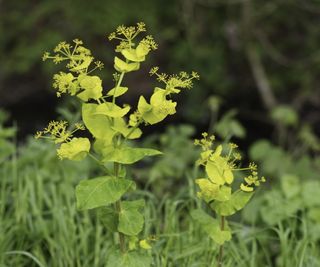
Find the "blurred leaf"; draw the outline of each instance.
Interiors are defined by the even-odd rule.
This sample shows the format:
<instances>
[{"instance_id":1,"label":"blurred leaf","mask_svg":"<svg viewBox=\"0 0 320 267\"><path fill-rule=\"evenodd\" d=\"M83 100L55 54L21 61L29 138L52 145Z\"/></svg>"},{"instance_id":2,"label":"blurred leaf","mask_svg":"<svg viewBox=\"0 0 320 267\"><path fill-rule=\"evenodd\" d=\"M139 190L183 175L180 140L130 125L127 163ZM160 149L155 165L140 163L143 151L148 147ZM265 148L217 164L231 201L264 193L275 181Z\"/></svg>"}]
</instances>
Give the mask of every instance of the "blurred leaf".
<instances>
[{"instance_id":1,"label":"blurred leaf","mask_svg":"<svg viewBox=\"0 0 320 267\"><path fill-rule=\"evenodd\" d=\"M210 216L200 209L195 209L197 210L192 210L191 213L192 218L200 224L202 228L216 243L220 245L226 242L227 241L231 240L231 233L226 223L225 228L225 230L221 230L220 227L219 222L215 219L214 219Z\"/></svg>"},{"instance_id":2,"label":"blurred leaf","mask_svg":"<svg viewBox=\"0 0 320 267\"><path fill-rule=\"evenodd\" d=\"M281 182L281 186L282 190L287 198L290 199L296 196L300 193L301 189L301 184L298 177L294 175L290 174L286 174L282 176L280 180Z\"/></svg>"},{"instance_id":3,"label":"blurred leaf","mask_svg":"<svg viewBox=\"0 0 320 267\"><path fill-rule=\"evenodd\" d=\"M297 125L298 121L298 115L295 110L291 107L286 105L280 105L272 110L271 112L271 116L274 121L279 122L287 126L293 126Z\"/></svg>"}]
</instances>

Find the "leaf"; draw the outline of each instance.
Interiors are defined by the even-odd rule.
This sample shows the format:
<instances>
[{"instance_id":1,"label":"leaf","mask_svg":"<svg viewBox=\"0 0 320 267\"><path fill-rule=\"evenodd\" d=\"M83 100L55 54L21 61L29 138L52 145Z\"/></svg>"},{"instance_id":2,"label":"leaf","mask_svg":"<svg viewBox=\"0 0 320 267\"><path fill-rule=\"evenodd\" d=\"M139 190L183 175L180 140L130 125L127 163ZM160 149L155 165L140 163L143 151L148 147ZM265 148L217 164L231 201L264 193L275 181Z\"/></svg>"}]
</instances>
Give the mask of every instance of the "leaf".
<instances>
[{"instance_id":1,"label":"leaf","mask_svg":"<svg viewBox=\"0 0 320 267\"><path fill-rule=\"evenodd\" d=\"M233 181L234 177L231 169L228 163L228 160L220 155L222 151L222 146L218 146L214 153L213 154L207 162L206 167L206 171L209 177L212 182L217 184L222 185L226 183L231 184Z\"/></svg>"},{"instance_id":2,"label":"leaf","mask_svg":"<svg viewBox=\"0 0 320 267\"><path fill-rule=\"evenodd\" d=\"M214 219L202 210L201 209L191 210L191 215L193 219L199 223L202 227L202 228L217 244L221 245L225 242L231 240L231 233L226 222L225 223L225 230L221 230L220 227L219 222L215 219Z\"/></svg>"},{"instance_id":3,"label":"leaf","mask_svg":"<svg viewBox=\"0 0 320 267\"><path fill-rule=\"evenodd\" d=\"M85 90L77 95L81 100L82 100L86 102L87 101L90 99L99 99L102 95L102 81L98 76L94 76L80 75L78 79L81 88Z\"/></svg>"},{"instance_id":4,"label":"leaf","mask_svg":"<svg viewBox=\"0 0 320 267\"><path fill-rule=\"evenodd\" d=\"M90 65L93 59L92 57L85 57L82 63L79 65L71 69L71 71L77 71L85 69Z\"/></svg>"},{"instance_id":5,"label":"leaf","mask_svg":"<svg viewBox=\"0 0 320 267\"><path fill-rule=\"evenodd\" d=\"M104 177L93 178L95 179L84 180L79 183L76 188L76 192L77 208L81 210L91 209L107 205L115 202L120 199L123 194L134 184L133 181L127 179L111 177L112 176L102 176Z\"/></svg>"},{"instance_id":6,"label":"leaf","mask_svg":"<svg viewBox=\"0 0 320 267\"><path fill-rule=\"evenodd\" d=\"M150 51L150 50L149 46L145 45L144 43L140 42L136 49L136 54L138 57L142 57L147 55Z\"/></svg>"},{"instance_id":7,"label":"leaf","mask_svg":"<svg viewBox=\"0 0 320 267\"><path fill-rule=\"evenodd\" d=\"M250 148L249 152L250 158L252 158L254 160L262 160L266 157L268 157L269 152L271 149L270 141L262 139L254 143Z\"/></svg>"},{"instance_id":8,"label":"leaf","mask_svg":"<svg viewBox=\"0 0 320 267\"><path fill-rule=\"evenodd\" d=\"M150 103L149 105L143 96L140 97L138 104L138 110L142 117L144 121L150 124L154 124L159 122L166 118L168 115L172 115L176 112L175 107L176 107L176 103L166 99L166 90L161 89L155 90L150 99Z\"/></svg>"},{"instance_id":9,"label":"leaf","mask_svg":"<svg viewBox=\"0 0 320 267\"><path fill-rule=\"evenodd\" d=\"M297 124L298 122L298 115L295 110L291 107L287 105L280 105L272 110L271 115L272 119L281 123L288 126L293 126Z\"/></svg>"},{"instance_id":10,"label":"leaf","mask_svg":"<svg viewBox=\"0 0 320 267\"><path fill-rule=\"evenodd\" d=\"M113 130L122 134L125 138L130 139L134 139L138 138L142 135L142 131L138 128L133 129L133 127L129 127L124 120L125 119L119 118L118 118L114 120L114 124L112 127Z\"/></svg>"},{"instance_id":11,"label":"leaf","mask_svg":"<svg viewBox=\"0 0 320 267\"><path fill-rule=\"evenodd\" d=\"M104 157L102 161L105 162L117 162L123 164L131 164L136 162L147 156L153 156L163 154L160 151L152 149L142 148L122 147L116 148L109 146L109 147L103 150L103 155Z\"/></svg>"},{"instance_id":12,"label":"leaf","mask_svg":"<svg viewBox=\"0 0 320 267\"><path fill-rule=\"evenodd\" d=\"M217 184L212 183L209 179L203 178L205 179L196 179L196 184L198 184L200 188L201 192L199 192L199 197L203 199L208 203L212 201L213 200L225 201L229 199L230 199L231 193L231 188L227 186L221 186Z\"/></svg>"},{"instance_id":13,"label":"leaf","mask_svg":"<svg viewBox=\"0 0 320 267\"><path fill-rule=\"evenodd\" d=\"M121 206L121 211L119 215L119 220L118 231L123 233L126 235L132 236L136 235L141 232L144 222L144 218L140 211L145 205L145 201L142 199L134 201L122 201Z\"/></svg>"},{"instance_id":14,"label":"leaf","mask_svg":"<svg viewBox=\"0 0 320 267\"><path fill-rule=\"evenodd\" d=\"M115 122L113 127L112 128L116 131L122 134L125 138L130 139L134 139L138 138L142 135L142 131L138 128L132 127L127 124L124 119L122 119L118 118Z\"/></svg>"},{"instance_id":15,"label":"leaf","mask_svg":"<svg viewBox=\"0 0 320 267\"><path fill-rule=\"evenodd\" d=\"M97 106L95 114L100 115L104 115L110 117L117 118L122 117L128 113L130 109L130 105L129 107L128 105L123 108L120 107L115 104L108 102L106 102Z\"/></svg>"},{"instance_id":16,"label":"leaf","mask_svg":"<svg viewBox=\"0 0 320 267\"><path fill-rule=\"evenodd\" d=\"M320 182L318 181L306 181L302 186L302 197L304 204L308 207L320 206Z\"/></svg>"},{"instance_id":17,"label":"leaf","mask_svg":"<svg viewBox=\"0 0 320 267\"><path fill-rule=\"evenodd\" d=\"M106 228L111 232L117 232L117 229L119 221L119 217L117 213L114 209L114 208L110 206L105 206L107 207L102 207L98 208L97 214L99 219Z\"/></svg>"},{"instance_id":18,"label":"leaf","mask_svg":"<svg viewBox=\"0 0 320 267\"><path fill-rule=\"evenodd\" d=\"M60 159L64 159L65 158L70 160L79 161L83 160L87 155L90 149L90 142L88 138L72 138L71 141L70 141L66 143L62 143L59 149L57 149L57 153Z\"/></svg>"},{"instance_id":19,"label":"leaf","mask_svg":"<svg viewBox=\"0 0 320 267\"><path fill-rule=\"evenodd\" d=\"M117 97L122 95L126 93L128 91L128 87L122 87L118 86L120 87L115 87L110 90L107 94L109 96L113 96Z\"/></svg>"},{"instance_id":20,"label":"leaf","mask_svg":"<svg viewBox=\"0 0 320 267\"><path fill-rule=\"evenodd\" d=\"M140 63L136 62L132 63L127 63L119 58L117 57L115 57L114 60L114 67L117 71L122 72L129 72L138 70L140 66Z\"/></svg>"},{"instance_id":21,"label":"leaf","mask_svg":"<svg viewBox=\"0 0 320 267\"><path fill-rule=\"evenodd\" d=\"M106 267L149 267L151 266L152 258L151 256L145 253L141 253L137 251L130 251L123 254L118 250L113 249L109 251L108 252L108 256L107 260Z\"/></svg>"},{"instance_id":22,"label":"leaf","mask_svg":"<svg viewBox=\"0 0 320 267\"><path fill-rule=\"evenodd\" d=\"M145 61L145 55L141 55L141 54L139 55L137 54L135 49L123 49L121 52L124 57L128 60L136 62L141 62Z\"/></svg>"},{"instance_id":23,"label":"leaf","mask_svg":"<svg viewBox=\"0 0 320 267\"><path fill-rule=\"evenodd\" d=\"M205 169L207 174L212 182L216 184L221 185L225 184L225 180L223 176L221 168L220 168L213 162L209 160L206 165Z\"/></svg>"},{"instance_id":24,"label":"leaf","mask_svg":"<svg viewBox=\"0 0 320 267\"><path fill-rule=\"evenodd\" d=\"M106 117L107 116L96 114L96 112L97 104L88 104L84 103L82 106L82 118L85 125L94 137L103 140L107 140L109 144L110 142L111 144L112 139L116 132L111 128L111 120Z\"/></svg>"},{"instance_id":25,"label":"leaf","mask_svg":"<svg viewBox=\"0 0 320 267\"><path fill-rule=\"evenodd\" d=\"M281 187L286 197L286 198L290 199L296 196L300 193L301 189L301 184L298 177L294 175L288 174L286 174L282 176L280 182L281 180Z\"/></svg>"},{"instance_id":26,"label":"leaf","mask_svg":"<svg viewBox=\"0 0 320 267\"><path fill-rule=\"evenodd\" d=\"M232 194L229 200L225 201L215 201L209 206L220 215L223 216L229 216L242 209L248 202L254 193L250 192L244 192L240 190L238 190Z\"/></svg>"}]
</instances>

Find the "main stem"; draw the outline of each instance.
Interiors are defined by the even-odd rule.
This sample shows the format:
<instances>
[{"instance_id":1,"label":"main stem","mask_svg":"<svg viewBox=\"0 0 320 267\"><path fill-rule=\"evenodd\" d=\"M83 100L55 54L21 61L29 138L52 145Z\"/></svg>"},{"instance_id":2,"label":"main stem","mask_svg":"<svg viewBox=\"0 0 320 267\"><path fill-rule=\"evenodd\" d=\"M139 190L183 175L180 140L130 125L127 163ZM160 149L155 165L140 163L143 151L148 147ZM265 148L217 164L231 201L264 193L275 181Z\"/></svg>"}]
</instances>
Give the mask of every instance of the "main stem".
<instances>
[{"instance_id":1,"label":"main stem","mask_svg":"<svg viewBox=\"0 0 320 267\"><path fill-rule=\"evenodd\" d=\"M224 248L223 249L223 245L224 244L220 245L219 252L217 260L217 267L222 267L223 256L223 252ZM224 231L225 217L223 216L221 216L221 223L220 225L221 231Z\"/></svg>"},{"instance_id":2,"label":"main stem","mask_svg":"<svg viewBox=\"0 0 320 267\"><path fill-rule=\"evenodd\" d=\"M123 233L119 232L118 231L119 237L119 241L121 253L125 253L126 252L125 235ZM114 165L114 174L117 179L119 175L119 170L120 164L115 162ZM118 214L120 214L121 210L121 199L119 199L115 204L115 209Z\"/></svg>"}]
</instances>

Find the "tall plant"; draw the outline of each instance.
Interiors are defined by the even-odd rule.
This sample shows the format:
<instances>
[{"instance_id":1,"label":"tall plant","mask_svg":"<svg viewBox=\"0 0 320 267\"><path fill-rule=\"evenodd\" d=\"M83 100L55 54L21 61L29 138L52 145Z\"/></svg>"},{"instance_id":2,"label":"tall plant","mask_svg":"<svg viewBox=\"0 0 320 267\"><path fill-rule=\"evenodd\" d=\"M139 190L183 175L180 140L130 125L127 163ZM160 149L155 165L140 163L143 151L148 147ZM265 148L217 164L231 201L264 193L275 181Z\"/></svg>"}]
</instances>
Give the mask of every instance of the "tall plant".
<instances>
[{"instance_id":1,"label":"tall plant","mask_svg":"<svg viewBox=\"0 0 320 267\"><path fill-rule=\"evenodd\" d=\"M89 50L83 46L83 42L77 39L71 44L64 42L59 43L55 48L53 54L46 52L42 60L52 59L54 63L66 63L66 71L61 71L53 76L53 86L56 90L58 98L63 94L68 94L79 99L82 104L82 122L69 127L67 121L53 121L49 123L48 127L36 134L37 138L48 138L58 145L57 152L59 158L80 161L89 156L103 168L104 172L102 176L81 181L76 188L76 200L78 210L96 209L102 221L109 231L118 233L119 241L113 253L109 254L107 266L149 266L151 261L145 253L141 253L140 248L149 249L148 239L139 240L138 235L143 230L144 220L142 210L145 204L144 199L123 200L125 195L136 188L135 182L126 175L126 168L147 156L161 155L160 151L148 148L140 148L133 146L132 140L140 138L142 134L140 127L144 125L152 125L160 122L168 116L175 113L177 103L170 99L172 95L180 93L181 89L190 89L194 79L200 78L196 72L191 73L181 72L176 75L169 75L158 72L158 67L151 68L150 74L155 76L162 85L155 87L149 101L141 94L134 112L128 104L118 105L118 98L126 93L130 89L124 84L124 78L127 73L139 70L140 66L150 52L157 49L157 45L151 35L140 38L141 33L146 32L145 23L137 23L137 26L119 26L114 33L109 34L109 40L119 41L114 51L119 55L114 57L114 67L116 71L113 75L114 87L104 91L101 78L93 73L98 69L102 69L103 65L100 61L96 61ZM76 131L87 129L93 138L74 137Z\"/></svg>"}]
</instances>

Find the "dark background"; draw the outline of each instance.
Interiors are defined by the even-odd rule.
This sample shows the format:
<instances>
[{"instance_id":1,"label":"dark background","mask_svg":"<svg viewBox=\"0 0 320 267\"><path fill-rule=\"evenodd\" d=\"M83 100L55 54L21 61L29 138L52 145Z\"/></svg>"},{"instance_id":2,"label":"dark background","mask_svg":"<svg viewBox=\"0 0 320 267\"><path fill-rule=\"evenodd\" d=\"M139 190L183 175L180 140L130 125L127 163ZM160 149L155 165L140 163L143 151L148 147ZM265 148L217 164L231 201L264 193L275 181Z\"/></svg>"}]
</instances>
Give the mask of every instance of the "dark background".
<instances>
[{"instance_id":1,"label":"dark background","mask_svg":"<svg viewBox=\"0 0 320 267\"><path fill-rule=\"evenodd\" d=\"M183 70L188 71L196 70L202 78L192 89L179 97L179 108L177 114L159 127L174 122L190 123L196 126L198 133L207 128L215 110L208 103L209 96L218 96L222 100L220 115L231 109L237 109L236 117L246 129L246 142L250 143L258 138L273 138L280 129L274 121L270 119L270 112L280 105L287 105L299 115L298 125L308 124L319 136L320 92L319 88L320 68L320 33L319 29L320 13L320 5L319 1L279 0L182 0L178 1L158 0L154 1L146 0L107 1L103 0L55 1L35 0L33 1L0 1L0 105L11 113L11 123L15 122L19 127L18 137L21 141L29 134L46 125L48 121L56 117L57 99L51 86L53 74L58 70L57 66L41 60L44 51L51 51L57 43L64 40L69 41L75 38L82 39L87 47L91 49L95 57L105 63L105 67L99 74L104 80L104 88L111 88L112 66L114 54L114 43L107 41L107 35L119 25L123 24L128 25L143 21L147 24L148 32L153 35L159 44L159 48L143 66L142 71L128 75L125 82L131 90L126 100L134 103L140 94L148 94L155 84L148 74L150 67L156 65L164 72L173 73ZM289 129L294 132L298 126Z\"/></svg>"}]
</instances>

